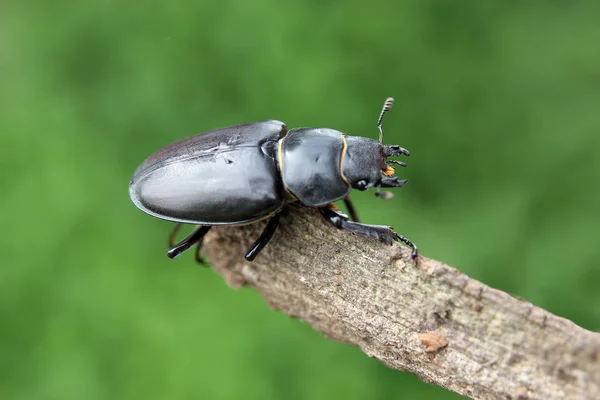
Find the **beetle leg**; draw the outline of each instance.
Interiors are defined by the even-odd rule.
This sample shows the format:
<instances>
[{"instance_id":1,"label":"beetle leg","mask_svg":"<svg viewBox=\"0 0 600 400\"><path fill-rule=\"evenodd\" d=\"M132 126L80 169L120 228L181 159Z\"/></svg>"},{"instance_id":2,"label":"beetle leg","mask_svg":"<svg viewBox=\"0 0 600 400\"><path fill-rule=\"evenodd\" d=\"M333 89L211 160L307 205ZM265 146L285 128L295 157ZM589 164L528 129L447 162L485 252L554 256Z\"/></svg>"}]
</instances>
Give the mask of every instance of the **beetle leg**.
<instances>
[{"instance_id":1,"label":"beetle leg","mask_svg":"<svg viewBox=\"0 0 600 400\"><path fill-rule=\"evenodd\" d=\"M265 228L259 237L246 253L245 259L252 262L255 258L271 239L278 226L280 218L280 214L278 213L273 216L269 219Z\"/></svg>"},{"instance_id":2,"label":"beetle leg","mask_svg":"<svg viewBox=\"0 0 600 400\"><path fill-rule=\"evenodd\" d=\"M353 222L360 222L359 219L358 215L349 195L348 196L344 198L344 203Z\"/></svg>"},{"instance_id":3,"label":"beetle leg","mask_svg":"<svg viewBox=\"0 0 600 400\"><path fill-rule=\"evenodd\" d=\"M418 254L417 246L407 238L394 232L391 227L379 225L368 225L349 221L347 217L341 213L332 209L328 206L320 207L319 210L325 219L330 223L337 228L375 238L380 241L389 245L393 244L393 241L400 241L402 242L412 249L411 260L415 259Z\"/></svg>"},{"instance_id":4,"label":"beetle leg","mask_svg":"<svg viewBox=\"0 0 600 400\"><path fill-rule=\"evenodd\" d=\"M171 248L167 253L169 258L174 258L187 250L193 246L197 243L201 242L206 233L210 230L212 226L200 225L185 238L180 242Z\"/></svg>"},{"instance_id":5,"label":"beetle leg","mask_svg":"<svg viewBox=\"0 0 600 400\"><path fill-rule=\"evenodd\" d=\"M175 247L176 243L175 241L178 234L183 224L181 223L176 223L176 224L172 232L169 237L169 243L168 241L169 247L170 248L171 248Z\"/></svg>"},{"instance_id":6,"label":"beetle leg","mask_svg":"<svg viewBox=\"0 0 600 400\"><path fill-rule=\"evenodd\" d=\"M201 255L201 251L204 239L204 237L202 237L197 243L195 253L195 261L205 267L209 267L210 266L206 259Z\"/></svg>"},{"instance_id":7,"label":"beetle leg","mask_svg":"<svg viewBox=\"0 0 600 400\"><path fill-rule=\"evenodd\" d=\"M387 200L393 198L393 193L387 191L383 192L381 190L382 185L380 184L379 184L375 193L376 198L377 197L380 197L385 200Z\"/></svg>"}]
</instances>

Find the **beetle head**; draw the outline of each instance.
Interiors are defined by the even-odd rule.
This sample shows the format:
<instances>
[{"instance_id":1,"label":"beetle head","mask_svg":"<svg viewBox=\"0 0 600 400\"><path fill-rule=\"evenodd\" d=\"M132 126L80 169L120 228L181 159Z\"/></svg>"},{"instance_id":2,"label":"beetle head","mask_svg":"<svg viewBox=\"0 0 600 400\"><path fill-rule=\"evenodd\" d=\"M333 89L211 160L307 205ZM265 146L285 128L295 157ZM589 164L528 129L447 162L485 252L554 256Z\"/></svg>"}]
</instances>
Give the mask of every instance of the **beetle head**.
<instances>
[{"instance_id":1,"label":"beetle head","mask_svg":"<svg viewBox=\"0 0 600 400\"><path fill-rule=\"evenodd\" d=\"M403 155L409 155L408 150L396 145L383 145L379 141L363 137L347 136L346 139L347 145L347 149L342 162L342 172L345 178L353 188L363 191L373 187L378 187L378 195L380 187L402 187L406 182L406 180L400 180L394 176L394 169L389 164L407 165L402 162L394 160L387 160L388 157Z\"/></svg>"}]
</instances>

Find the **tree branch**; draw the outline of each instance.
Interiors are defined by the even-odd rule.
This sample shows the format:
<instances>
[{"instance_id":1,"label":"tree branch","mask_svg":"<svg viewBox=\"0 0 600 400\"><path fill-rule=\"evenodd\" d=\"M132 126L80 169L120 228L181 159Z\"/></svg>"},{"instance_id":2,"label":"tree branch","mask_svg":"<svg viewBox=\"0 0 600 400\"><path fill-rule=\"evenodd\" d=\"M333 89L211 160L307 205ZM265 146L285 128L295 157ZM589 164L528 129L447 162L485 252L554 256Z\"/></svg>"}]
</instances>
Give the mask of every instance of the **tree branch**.
<instances>
[{"instance_id":1,"label":"tree branch","mask_svg":"<svg viewBox=\"0 0 600 400\"><path fill-rule=\"evenodd\" d=\"M378 359L391 368L413 372L423 380L467 396L480 399L600 399L600 334L591 332L531 304L489 287L438 261L421 257L418 265L408 262L409 250L397 244L390 247L368 238L355 236L329 226L314 209L291 205L284 213L278 230L273 239L252 264L244 261L243 254L263 230L264 222L240 227L214 227L206 238L205 249L216 270L233 287L249 286L260 292L271 307L303 320L332 339L357 346L368 355Z\"/></svg>"}]
</instances>

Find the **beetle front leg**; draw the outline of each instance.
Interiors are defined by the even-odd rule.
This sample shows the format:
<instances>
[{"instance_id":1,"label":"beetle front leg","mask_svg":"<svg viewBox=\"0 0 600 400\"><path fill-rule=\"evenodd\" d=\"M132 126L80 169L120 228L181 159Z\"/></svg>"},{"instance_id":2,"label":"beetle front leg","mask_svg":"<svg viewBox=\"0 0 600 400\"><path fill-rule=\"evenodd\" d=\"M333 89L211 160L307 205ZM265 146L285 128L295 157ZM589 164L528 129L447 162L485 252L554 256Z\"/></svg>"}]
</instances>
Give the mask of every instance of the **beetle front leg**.
<instances>
[{"instance_id":1,"label":"beetle front leg","mask_svg":"<svg viewBox=\"0 0 600 400\"><path fill-rule=\"evenodd\" d=\"M169 258L174 258L186 251L197 243L201 246L202 241L207 232L213 227L211 226L200 225L196 229L180 242L171 248L167 253Z\"/></svg>"},{"instance_id":2,"label":"beetle front leg","mask_svg":"<svg viewBox=\"0 0 600 400\"><path fill-rule=\"evenodd\" d=\"M278 226L280 218L280 213L273 215L269 220L265 228L259 237L246 253L245 258L248 261L253 261L259 253L268 243L271 239Z\"/></svg>"},{"instance_id":3,"label":"beetle front leg","mask_svg":"<svg viewBox=\"0 0 600 400\"><path fill-rule=\"evenodd\" d=\"M380 241L389 245L393 244L393 241L400 241L402 242L412 249L411 260L414 259L418 256L418 250L416 245L407 238L394 232L390 227L379 225L368 225L349 221L347 216L338 211L333 209L329 206L320 207L319 210L325 219L330 223L337 228L375 238Z\"/></svg>"}]
</instances>

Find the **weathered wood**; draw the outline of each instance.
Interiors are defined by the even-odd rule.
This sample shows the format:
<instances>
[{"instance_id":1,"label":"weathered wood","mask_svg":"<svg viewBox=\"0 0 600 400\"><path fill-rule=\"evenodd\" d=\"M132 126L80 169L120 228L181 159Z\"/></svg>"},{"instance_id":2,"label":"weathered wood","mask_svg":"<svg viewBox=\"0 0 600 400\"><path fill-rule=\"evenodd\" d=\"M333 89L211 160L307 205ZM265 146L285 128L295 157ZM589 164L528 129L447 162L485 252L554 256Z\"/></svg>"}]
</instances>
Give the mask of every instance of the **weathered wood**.
<instances>
[{"instance_id":1,"label":"weathered wood","mask_svg":"<svg viewBox=\"0 0 600 400\"><path fill-rule=\"evenodd\" d=\"M531 304L489 287L436 260L420 257L418 265L408 262L409 250L397 244L390 247L368 238L355 236L328 226L315 210L292 205L285 213L275 237L252 264L244 261L243 254L263 229L263 223L240 227L218 227L212 229L205 243L205 249L216 270L233 287L248 286L260 292L270 306L302 320L332 339L357 346L368 355L378 359L391 368L413 372L425 381L476 399L600 399L600 334L591 332Z\"/></svg>"}]
</instances>

